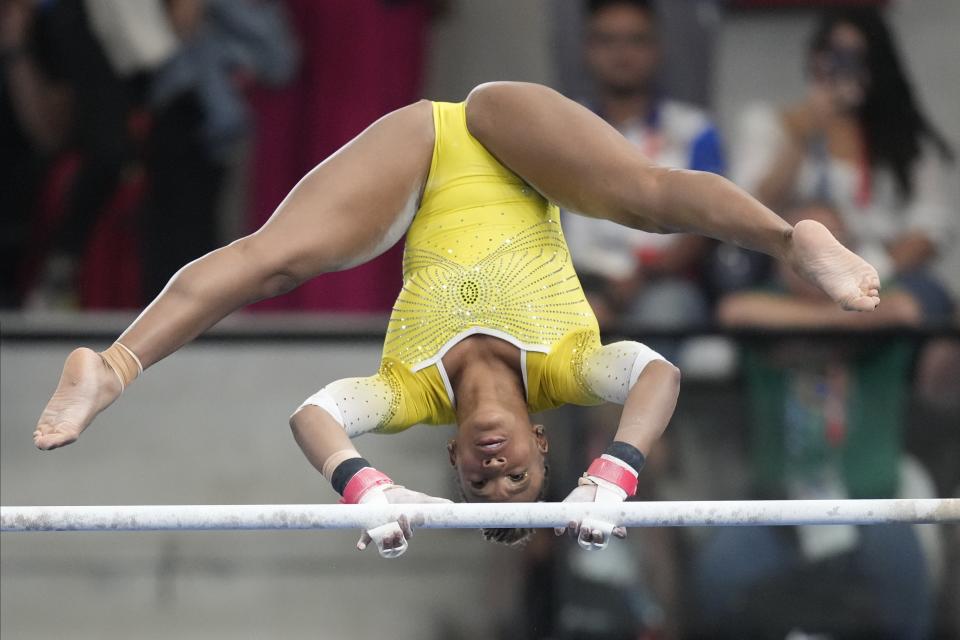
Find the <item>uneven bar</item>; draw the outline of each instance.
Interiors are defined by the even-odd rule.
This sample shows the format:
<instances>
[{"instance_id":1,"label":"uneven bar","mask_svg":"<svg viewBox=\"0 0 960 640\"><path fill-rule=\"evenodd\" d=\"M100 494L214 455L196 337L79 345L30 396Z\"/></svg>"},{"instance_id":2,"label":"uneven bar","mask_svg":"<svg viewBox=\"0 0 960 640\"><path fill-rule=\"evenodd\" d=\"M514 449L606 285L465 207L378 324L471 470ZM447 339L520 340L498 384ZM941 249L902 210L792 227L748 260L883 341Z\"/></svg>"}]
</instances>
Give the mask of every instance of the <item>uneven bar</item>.
<instances>
[{"instance_id":1,"label":"uneven bar","mask_svg":"<svg viewBox=\"0 0 960 640\"><path fill-rule=\"evenodd\" d=\"M339 529L370 528L406 516L416 526L426 528L528 527L541 528L564 526L569 522L589 516L611 520L628 527L798 525L913 523L960 523L960 499L877 499L869 500L701 501L671 502L629 502L620 504L566 503L474 503L379 505L299 504L277 505L143 505L119 506L0 506L0 531L9 532L54 531L240 530Z\"/></svg>"}]
</instances>

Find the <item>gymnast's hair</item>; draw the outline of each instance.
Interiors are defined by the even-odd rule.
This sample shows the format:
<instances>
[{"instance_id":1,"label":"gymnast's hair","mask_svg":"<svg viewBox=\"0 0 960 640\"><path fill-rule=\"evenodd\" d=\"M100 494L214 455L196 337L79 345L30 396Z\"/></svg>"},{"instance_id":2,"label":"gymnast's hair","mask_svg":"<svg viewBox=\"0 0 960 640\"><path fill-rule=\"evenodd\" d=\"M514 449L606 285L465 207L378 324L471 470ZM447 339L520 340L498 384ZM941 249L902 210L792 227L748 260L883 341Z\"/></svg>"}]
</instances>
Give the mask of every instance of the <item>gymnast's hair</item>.
<instances>
[{"instance_id":1,"label":"gymnast's hair","mask_svg":"<svg viewBox=\"0 0 960 640\"><path fill-rule=\"evenodd\" d=\"M488 541L506 545L510 547L517 548L523 547L531 540L535 529L516 527L512 528L484 528L481 530L483 538ZM541 502L545 501L549 484L549 465L544 461L544 473L542 485L536 501ZM461 496L466 502L466 497L462 487L457 480L461 491Z\"/></svg>"}]
</instances>

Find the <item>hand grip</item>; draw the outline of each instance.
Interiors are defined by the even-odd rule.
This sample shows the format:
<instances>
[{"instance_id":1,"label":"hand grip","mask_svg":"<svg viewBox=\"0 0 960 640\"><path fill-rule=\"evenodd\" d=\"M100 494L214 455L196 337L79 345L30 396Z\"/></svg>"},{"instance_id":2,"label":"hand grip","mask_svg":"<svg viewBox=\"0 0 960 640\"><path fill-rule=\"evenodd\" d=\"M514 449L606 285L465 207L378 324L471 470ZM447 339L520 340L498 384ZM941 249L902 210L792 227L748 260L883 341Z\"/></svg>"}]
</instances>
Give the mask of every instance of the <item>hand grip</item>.
<instances>
[{"instance_id":1,"label":"hand grip","mask_svg":"<svg viewBox=\"0 0 960 640\"><path fill-rule=\"evenodd\" d=\"M601 550L606 547L612 535L615 524L610 522L589 517L583 519L580 524L578 539L578 543L580 547L586 550ZM593 531L601 531L602 537L600 542L593 542Z\"/></svg>"},{"instance_id":2,"label":"hand grip","mask_svg":"<svg viewBox=\"0 0 960 640\"><path fill-rule=\"evenodd\" d=\"M397 522L392 522L367 530L367 533L376 544L381 557L388 558L396 558L403 554L408 548L408 544L401 528ZM388 548L384 546L385 540L396 539L401 540L401 544L397 546Z\"/></svg>"}]
</instances>

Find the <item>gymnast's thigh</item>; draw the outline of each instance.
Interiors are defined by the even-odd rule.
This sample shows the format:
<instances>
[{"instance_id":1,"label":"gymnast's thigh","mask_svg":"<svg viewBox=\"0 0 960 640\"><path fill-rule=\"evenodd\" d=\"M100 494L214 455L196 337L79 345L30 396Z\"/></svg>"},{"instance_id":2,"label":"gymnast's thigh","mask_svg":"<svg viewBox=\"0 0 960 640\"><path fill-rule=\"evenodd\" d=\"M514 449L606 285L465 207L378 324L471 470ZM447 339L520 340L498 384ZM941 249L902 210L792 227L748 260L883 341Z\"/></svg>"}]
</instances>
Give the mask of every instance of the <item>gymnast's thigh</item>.
<instances>
[{"instance_id":1,"label":"gymnast's thigh","mask_svg":"<svg viewBox=\"0 0 960 640\"><path fill-rule=\"evenodd\" d=\"M287 268L302 279L325 272L350 268L374 258L394 244L405 232L416 210L432 159L434 143L432 105L427 101L421 101L385 115L308 173L291 191L264 226L249 238L256 243L260 254L281 256Z\"/></svg>"},{"instance_id":2,"label":"gymnast's thigh","mask_svg":"<svg viewBox=\"0 0 960 640\"><path fill-rule=\"evenodd\" d=\"M472 135L502 163L551 200L566 209L586 215L608 219L637 228L645 228L642 213L643 203L655 195L657 168L614 128L584 107L549 88L535 84L512 82L496 82L481 85L472 91L466 102L467 125Z\"/></svg>"}]
</instances>

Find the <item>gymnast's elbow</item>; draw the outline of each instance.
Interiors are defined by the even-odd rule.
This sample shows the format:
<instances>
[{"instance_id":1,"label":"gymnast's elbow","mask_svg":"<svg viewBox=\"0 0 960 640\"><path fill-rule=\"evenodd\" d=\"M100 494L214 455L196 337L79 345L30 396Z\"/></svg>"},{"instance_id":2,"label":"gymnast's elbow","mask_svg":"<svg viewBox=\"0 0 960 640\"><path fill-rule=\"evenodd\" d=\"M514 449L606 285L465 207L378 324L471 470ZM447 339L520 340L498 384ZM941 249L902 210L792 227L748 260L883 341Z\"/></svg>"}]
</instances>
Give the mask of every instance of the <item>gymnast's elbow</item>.
<instances>
[{"instance_id":1,"label":"gymnast's elbow","mask_svg":"<svg viewBox=\"0 0 960 640\"><path fill-rule=\"evenodd\" d=\"M322 427L324 423L322 419L318 421L318 413L320 410L314 406L304 404L297 408L289 418L288 423L294 439L301 447L310 440L312 435L315 436L318 427Z\"/></svg>"},{"instance_id":2,"label":"gymnast's elbow","mask_svg":"<svg viewBox=\"0 0 960 640\"><path fill-rule=\"evenodd\" d=\"M306 405L301 405L289 417L288 423L291 430L296 437L296 434L303 429L304 414L303 410Z\"/></svg>"},{"instance_id":3,"label":"gymnast's elbow","mask_svg":"<svg viewBox=\"0 0 960 640\"><path fill-rule=\"evenodd\" d=\"M648 366L666 387L674 390L678 395L682 379L682 374L679 368L675 365L666 360L657 359L649 363Z\"/></svg>"}]
</instances>

